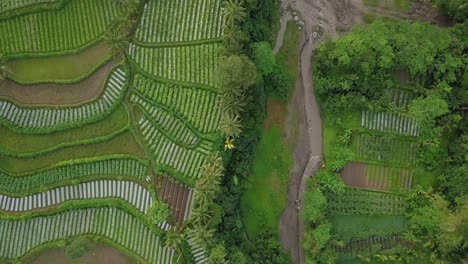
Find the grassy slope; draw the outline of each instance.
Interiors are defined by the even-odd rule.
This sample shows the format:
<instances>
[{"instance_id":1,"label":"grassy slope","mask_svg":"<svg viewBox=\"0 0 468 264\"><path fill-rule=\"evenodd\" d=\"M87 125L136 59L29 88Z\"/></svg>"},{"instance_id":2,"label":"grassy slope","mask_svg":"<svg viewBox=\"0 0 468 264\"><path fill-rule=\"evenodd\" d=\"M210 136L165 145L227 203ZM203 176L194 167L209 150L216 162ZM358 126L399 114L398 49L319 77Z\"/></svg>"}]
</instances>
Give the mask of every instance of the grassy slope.
<instances>
[{"instance_id":1,"label":"grassy slope","mask_svg":"<svg viewBox=\"0 0 468 264\"><path fill-rule=\"evenodd\" d=\"M116 155L120 154L129 155L133 155L143 159L146 157L141 147L137 143L133 135L130 131L126 132L118 135L108 141L82 146L76 146L64 148L50 153L33 158L27 158L3 157L0 161L0 168L8 172L17 174L18 173L23 173L43 168L59 162L68 160L107 155Z\"/></svg>"},{"instance_id":2,"label":"grassy slope","mask_svg":"<svg viewBox=\"0 0 468 264\"><path fill-rule=\"evenodd\" d=\"M284 144L280 130L275 124L270 129L262 131L262 138L256 152L253 164L253 173L249 180L251 186L243 195L241 204L244 214L243 220L249 237L253 238L264 228L276 229L280 215L286 205L289 170L292 163L291 155Z\"/></svg>"},{"instance_id":3,"label":"grassy slope","mask_svg":"<svg viewBox=\"0 0 468 264\"><path fill-rule=\"evenodd\" d=\"M118 108L108 117L95 123L80 127L63 131L56 132L48 134L20 134L12 131L3 126L0 126L0 133L3 137L0 141L0 149L5 149L10 152L19 153L25 153L34 152L53 147L59 144L64 144L105 136L125 127L129 125L129 119L124 106L123 105Z\"/></svg>"},{"instance_id":4,"label":"grassy slope","mask_svg":"<svg viewBox=\"0 0 468 264\"><path fill-rule=\"evenodd\" d=\"M29 83L52 82L50 81L59 82L76 81L85 77L94 71L96 67L103 64L108 59L111 54L111 49L103 42L100 43L89 48L80 53L71 55L48 57L43 57L19 59L15 59L7 62L7 66L10 72L9 78L10 78L20 83Z\"/></svg>"},{"instance_id":5,"label":"grassy slope","mask_svg":"<svg viewBox=\"0 0 468 264\"><path fill-rule=\"evenodd\" d=\"M257 148L253 165L253 174L249 179L251 186L243 195L241 203L241 207L243 211L243 221L245 225L248 236L252 239L264 228L269 228L276 231L280 215L284 209L287 199L287 187L289 175L289 171L292 165L292 151L294 142L285 142L282 133L284 127L285 111L285 104L274 99L276 95L271 95L268 104L268 115L264 125L261 137L261 141ZM298 61L299 51L298 47L300 34L294 22L288 22L283 44L279 52L276 56L278 64L295 80L298 75ZM294 89L295 81L291 85L291 90ZM297 127L296 121L293 126ZM297 134L295 130L292 133Z\"/></svg>"}]
</instances>

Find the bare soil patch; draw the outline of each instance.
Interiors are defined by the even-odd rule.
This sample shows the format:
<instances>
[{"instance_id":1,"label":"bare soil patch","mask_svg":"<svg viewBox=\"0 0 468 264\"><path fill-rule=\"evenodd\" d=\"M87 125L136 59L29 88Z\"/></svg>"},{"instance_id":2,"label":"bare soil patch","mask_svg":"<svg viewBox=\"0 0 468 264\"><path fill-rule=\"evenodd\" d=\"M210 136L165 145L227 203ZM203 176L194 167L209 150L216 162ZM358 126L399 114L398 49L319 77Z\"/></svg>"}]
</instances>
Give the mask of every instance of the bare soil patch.
<instances>
[{"instance_id":1,"label":"bare soil patch","mask_svg":"<svg viewBox=\"0 0 468 264\"><path fill-rule=\"evenodd\" d=\"M267 118L264 123L262 127L266 130L270 129L272 125L277 125L281 132L284 128L285 112L285 107L283 103L279 100L275 99L269 99L267 102Z\"/></svg>"},{"instance_id":2,"label":"bare soil patch","mask_svg":"<svg viewBox=\"0 0 468 264\"><path fill-rule=\"evenodd\" d=\"M168 177L163 176L157 178L157 185L158 195L169 207L172 214L173 218L177 223L181 225L184 221L188 214L189 209L192 196L191 189L184 185L177 183L173 181Z\"/></svg>"},{"instance_id":3,"label":"bare soil patch","mask_svg":"<svg viewBox=\"0 0 468 264\"><path fill-rule=\"evenodd\" d=\"M95 264L102 264L106 263L119 264L131 264L136 263L132 259L115 249L111 247L99 244L95 248L82 257L74 260L67 259L64 249L52 249L45 252L40 255L34 260L28 263L33 264L74 264L78 263Z\"/></svg>"},{"instance_id":4,"label":"bare soil patch","mask_svg":"<svg viewBox=\"0 0 468 264\"><path fill-rule=\"evenodd\" d=\"M365 170L366 164L357 162L349 162L345 167L341 174L342 177L344 182L347 186L356 187L366 188L368 180L366 175L365 174Z\"/></svg>"},{"instance_id":5,"label":"bare soil patch","mask_svg":"<svg viewBox=\"0 0 468 264\"><path fill-rule=\"evenodd\" d=\"M73 105L96 99L100 94L105 84L106 78L114 65L114 61L110 61L100 68L88 78L87 78L80 82L71 84L66 84L50 83L30 85L22 85L11 80L7 79L3 81L0 81L0 96L18 103L28 105Z\"/></svg>"}]
</instances>

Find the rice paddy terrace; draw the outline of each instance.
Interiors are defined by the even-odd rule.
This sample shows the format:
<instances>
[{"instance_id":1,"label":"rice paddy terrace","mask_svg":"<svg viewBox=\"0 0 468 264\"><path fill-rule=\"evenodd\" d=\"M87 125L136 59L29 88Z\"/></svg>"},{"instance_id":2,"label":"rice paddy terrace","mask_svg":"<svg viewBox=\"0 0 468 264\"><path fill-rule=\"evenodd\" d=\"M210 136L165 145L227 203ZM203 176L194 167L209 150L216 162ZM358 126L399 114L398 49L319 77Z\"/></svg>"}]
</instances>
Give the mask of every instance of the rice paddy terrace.
<instances>
[{"instance_id":1,"label":"rice paddy terrace","mask_svg":"<svg viewBox=\"0 0 468 264\"><path fill-rule=\"evenodd\" d=\"M8 263L29 260L44 250L66 244L78 236L85 236L114 247L142 263L177 263L179 251L166 245L166 232L175 226L182 226L190 218L196 192L195 184L209 155L217 150L221 113L217 106L218 92L214 79L217 62L224 48L221 39L223 32L222 0L141 0L133 11L125 3L129 1L105 0L0 0L0 60L7 73L6 78L0 80L0 263ZM156 200L167 204L171 215L157 226L151 223L146 215ZM198 263L207 262L207 254L190 234L187 240L193 259ZM128 28L129 43L112 41L110 35L121 28Z\"/></svg>"}]
</instances>

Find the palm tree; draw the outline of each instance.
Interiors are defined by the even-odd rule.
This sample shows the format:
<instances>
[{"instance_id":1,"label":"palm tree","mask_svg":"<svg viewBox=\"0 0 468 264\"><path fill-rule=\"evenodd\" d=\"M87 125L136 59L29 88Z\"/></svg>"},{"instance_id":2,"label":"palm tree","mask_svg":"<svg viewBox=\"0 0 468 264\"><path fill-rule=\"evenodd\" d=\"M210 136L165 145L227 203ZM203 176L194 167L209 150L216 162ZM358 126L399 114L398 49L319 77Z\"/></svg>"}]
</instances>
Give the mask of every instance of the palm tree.
<instances>
[{"instance_id":1,"label":"palm tree","mask_svg":"<svg viewBox=\"0 0 468 264\"><path fill-rule=\"evenodd\" d=\"M229 0L224 3L224 6L222 12L225 17L227 24L230 25L236 24L236 23L245 21L245 19L247 15L246 10L242 5L242 1L234 0Z\"/></svg>"},{"instance_id":2,"label":"palm tree","mask_svg":"<svg viewBox=\"0 0 468 264\"><path fill-rule=\"evenodd\" d=\"M117 53L125 53L128 47L129 43L126 38L125 34L120 31L122 30L111 30L106 33L105 37L104 37L106 41L111 48L113 50Z\"/></svg>"},{"instance_id":3,"label":"palm tree","mask_svg":"<svg viewBox=\"0 0 468 264\"><path fill-rule=\"evenodd\" d=\"M206 249L207 248L213 244L213 236L215 231L214 229L210 229L206 226L196 225L190 230L189 231L189 235L192 237L195 244L199 245L204 248Z\"/></svg>"},{"instance_id":4,"label":"palm tree","mask_svg":"<svg viewBox=\"0 0 468 264\"><path fill-rule=\"evenodd\" d=\"M172 228L167 231L166 235L165 246L168 247L172 248L179 252L182 250L182 246L181 248L182 243L184 240L184 234L177 229L177 226L173 226Z\"/></svg>"},{"instance_id":5,"label":"palm tree","mask_svg":"<svg viewBox=\"0 0 468 264\"><path fill-rule=\"evenodd\" d=\"M228 25L224 26L222 38L223 41L226 46L230 47L231 50L235 50L240 47L243 32L242 32L240 27L238 25L232 24L234 25Z\"/></svg>"},{"instance_id":6,"label":"palm tree","mask_svg":"<svg viewBox=\"0 0 468 264\"><path fill-rule=\"evenodd\" d=\"M211 213L207 205L201 205L194 207L192 211L192 218L191 220L194 225L206 225L211 221L212 217L210 213Z\"/></svg>"},{"instance_id":7,"label":"palm tree","mask_svg":"<svg viewBox=\"0 0 468 264\"><path fill-rule=\"evenodd\" d=\"M239 115L233 115L228 113L224 113L222 116L220 124L220 128L222 132L226 137L237 138L240 134L242 132L241 128L242 128Z\"/></svg>"},{"instance_id":8,"label":"palm tree","mask_svg":"<svg viewBox=\"0 0 468 264\"><path fill-rule=\"evenodd\" d=\"M205 191L202 186L196 185L196 190L197 190L196 194L195 199L199 206L206 206L212 201L214 197L214 193L213 192Z\"/></svg>"}]
</instances>

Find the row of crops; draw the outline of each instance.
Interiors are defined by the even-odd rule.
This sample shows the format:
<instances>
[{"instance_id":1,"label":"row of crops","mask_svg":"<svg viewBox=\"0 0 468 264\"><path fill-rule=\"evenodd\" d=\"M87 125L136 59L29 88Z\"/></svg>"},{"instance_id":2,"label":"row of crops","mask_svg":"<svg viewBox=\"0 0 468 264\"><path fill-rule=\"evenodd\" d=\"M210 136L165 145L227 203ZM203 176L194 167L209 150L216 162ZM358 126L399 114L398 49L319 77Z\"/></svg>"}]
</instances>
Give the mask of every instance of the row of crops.
<instances>
[{"instance_id":1,"label":"row of crops","mask_svg":"<svg viewBox=\"0 0 468 264\"><path fill-rule=\"evenodd\" d=\"M406 135L415 136L419 136L419 126L413 118L399 114L386 112L375 112L363 111L362 114L361 124L362 126L372 130L376 130L384 132L391 132Z\"/></svg>"},{"instance_id":2,"label":"row of crops","mask_svg":"<svg viewBox=\"0 0 468 264\"><path fill-rule=\"evenodd\" d=\"M99 99L89 103L74 107L54 108L49 107L33 108L22 108L8 101L0 101L0 119L1 123L19 128L32 129L54 130L64 127L71 127L76 124L81 125L95 120L99 117L108 113L111 109L115 108L123 97L127 83L127 70L122 66L115 69L111 72L105 87L104 91Z\"/></svg>"},{"instance_id":3,"label":"row of crops","mask_svg":"<svg viewBox=\"0 0 468 264\"><path fill-rule=\"evenodd\" d=\"M31 219L14 221L0 219L0 256L4 259L16 259L23 256L34 248L42 244L80 235L97 235L111 240L136 254L149 263L161 264L164 263L172 263L172 259L174 255L173 249L165 247L160 235L147 227L143 222L132 215L122 210L113 208L95 208L91 209L83 209L65 212L54 215L37 217Z\"/></svg>"},{"instance_id":4,"label":"row of crops","mask_svg":"<svg viewBox=\"0 0 468 264\"><path fill-rule=\"evenodd\" d=\"M336 252L345 253L352 253L369 252L376 251L383 249L389 249L396 246L404 240L400 236L396 235L391 235L389 236L373 236L363 239L356 238L351 240L343 246L335 245L332 246Z\"/></svg>"},{"instance_id":5,"label":"row of crops","mask_svg":"<svg viewBox=\"0 0 468 264\"><path fill-rule=\"evenodd\" d=\"M199 264L208 263L209 260L208 255L205 249L198 244L197 243L194 239L194 238L189 235L188 238L188 243L191 250L192 255L196 264Z\"/></svg>"},{"instance_id":6,"label":"row of crops","mask_svg":"<svg viewBox=\"0 0 468 264\"><path fill-rule=\"evenodd\" d=\"M338 195L331 193L327 193L328 207L329 213L335 215L404 215L406 208L403 196L395 194L382 192L370 191L352 188L346 188L343 194Z\"/></svg>"},{"instance_id":7,"label":"row of crops","mask_svg":"<svg viewBox=\"0 0 468 264\"><path fill-rule=\"evenodd\" d=\"M367 185L369 188L376 189L388 189L392 190L407 189L411 189L412 185L412 170L401 168L389 167L367 164L365 168L365 173L369 181Z\"/></svg>"},{"instance_id":8,"label":"row of crops","mask_svg":"<svg viewBox=\"0 0 468 264\"><path fill-rule=\"evenodd\" d=\"M14 212L28 211L43 208L54 206L72 200L110 198L119 198L126 201L145 214L152 204L153 200L152 196L146 188L136 183L128 181L121 181L103 180L84 183L76 185L63 186L40 193L24 197L12 197L0 194L0 210Z\"/></svg>"},{"instance_id":9,"label":"row of crops","mask_svg":"<svg viewBox=\"0 0 468 264\"><path fill-rule=\"evenodd\" d=\"M191 148L195 148L203 154L207 154L211 151L213 147L213 143L202 139L197 135L181 120L160 108L149 103L144 100L139 96L133 93L132 98L132 102L136 103L142 107L143 111L149 115L152 124L156 126L166 134L170 136L173 140L184 146Z\"/></svg>"},{"instance_id":10,"label":"row of crops","mask_svg":"<svg viewBox=\"0 0 468 264\"><path fill-rule=\"evenodd\" d=\"M209 133L218 129L221 114L219 109L216 105L218 94L214 92L203 89L198 89L194 87L189 87L176 84L160 82L146 77L140 74L137 74L134 81L133 86L137 91L160 107L166 108L182 116L185 120L202 133Z\"/></svg>"},{"instance_id":11,"label":"row of crops","mask_svg":"<svg viewBox=\"0 0 468 264\"><path fill-rule=\"evenodd\" d=\"M146 145L147 145L152 153L154 161L166 167L168 167L182 174L189 179L197 179L200 173L200 169L204 163L205 158L203 154L195 150L184 148L172 141L169 137L163 134L159 129L152 125L150 121L144 116L138 123L144 137Z\"/></svg>"},{"instance_id":12,"label":"row of crops","mask_svg":"<svg viewBox=\"0 0 468 264\"><path fill-rule=\"evenodd\" d=\"M407 90L401 89L392 89L390 93L390 101L394 103L397 107L405 108L415 97L416 96L415 93Z\"/></svg>"},{"instance_id":13,"label":"row of crops","mask_svg":"<svg viewBox=\"0 0 468 264\"><path fill-rule=\"evenodd\" d=\"M111 26L116 20L122 12L118 2L113 0L80 0L78 1L71 1L61 9L34 13L8 19L0 22L0 53L9 56L16 56L24 54L51 53L63 52L78 49L100 38Z\"/></svg>"},{"instance_id":14,"label":"row of crops","mask_svg":"<svg viewBox=\"0 0 468 264\"><path fill-rule=\"evenodd\" d=\"M143 47L132 44L130 46L130 55L142 70L149 74L165 79L190 84L194 84L210 86L214 86L214 76L215 70L222 47L221 43L211 43L185 46L153 47Z\"/></svg>"},{"instance_id":15,"label":"row of crops","mask_svg":"<svg viewBox=\"0 0 468 264\"><path fill-rule=\"evenodd\" d=\"M418 151L417 142L401 140L401 139L386 135L379 135L362 133L353 135L353 141L352 148L358 159L386 163L396 164L406 166L415 165Z\"/></svg>"},{"instance_id":16,"label":"row of crops","mask_svg":"<svg viewBox=\"0 0 468 264\"><path fill-rule=\"evenodd\" d=\"M17 9L25 7L40 4L54 3L62 0L2 0L0 3L0 13Z\"/></svg>"},{"instance_id":17,"label":"row of crops","mask_svg":"<svg viewBox=\"0 0 468 264\"><path fill-rule=\"evenodd\" d=\"M223 18L221 12L221 6L222 0L163 0L159 1L150 1L145 4L144 10L140 24L136 32L136 38L141 42L154 43L183 42L205 40L217 39L221 37L223 25Z\"/></svg>"},{"instance_id":18,"label":"row of crops","mask_svg":"<svg viewBox=\"0 0 468 264\"><path fill-rule=\"evenodd\" d=\"M75 180L80 180L90 176L95 176L99 175L104 176L117 176L134 178L144 182L148 174L148 168L146 164L136 159L123 158L121 159L110 159L88 162L84 162L62 166L35 173L30 175L25 175L20 177L16 176L11 176L4 173L0 172L0 188L1 192L14 193L23 193L47 186L55 185L61 182Z\"/></svg>"}]
</instances>

